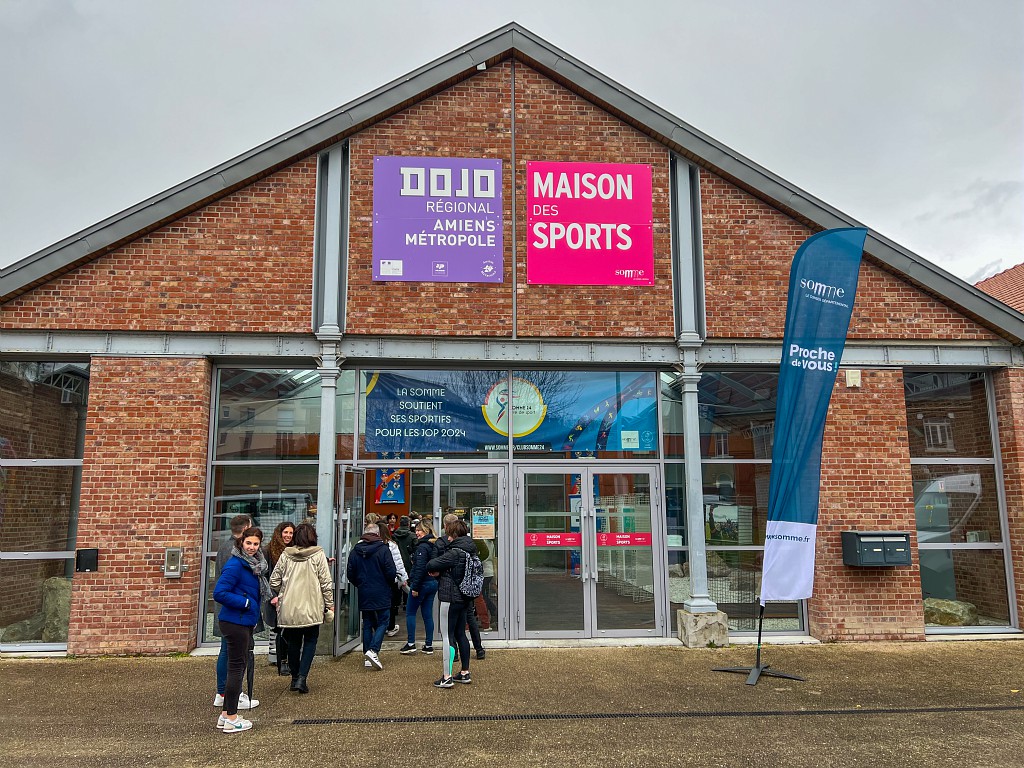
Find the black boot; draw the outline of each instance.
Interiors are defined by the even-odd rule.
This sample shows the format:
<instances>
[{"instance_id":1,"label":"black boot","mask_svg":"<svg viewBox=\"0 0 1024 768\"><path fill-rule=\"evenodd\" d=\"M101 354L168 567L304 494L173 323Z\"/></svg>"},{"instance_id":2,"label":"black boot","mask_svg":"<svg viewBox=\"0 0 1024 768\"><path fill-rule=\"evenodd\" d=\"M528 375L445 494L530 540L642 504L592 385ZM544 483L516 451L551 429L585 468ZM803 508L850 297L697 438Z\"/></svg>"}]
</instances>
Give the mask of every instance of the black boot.
<instances>
[{"instance_id":1,"label":"black boot","mask_svg":"<svg viewBox=\"0 0 1024 768\"><path fill-rule=\"evenodd\" d=\"M307 680L305 676L301 676L297 678L296 682L293 687L293 689L298 691L301 694L305 694L309 693L309 689L307 685Z\"/></svg>"},{"instance_id":2,"label":"black boot","mask_svg":"<svg viewBox=\"0 0 1024 768\"><path fill-rule=\"evenodd\" d=\"M290 688L291 691L299 691L298 682L300 679L297 674L292 676Z\"/></svg>"},{"instance_id":3,"label":"black boot","mask_svg":"<svg viewBox=\"0 0 1024 768\"><path fill-rule=\"evenodd\" d=\"M287 660L279 660L278 665L278 676L287 676L291 674L289 665Z\"/></svg>"}]
</instances>

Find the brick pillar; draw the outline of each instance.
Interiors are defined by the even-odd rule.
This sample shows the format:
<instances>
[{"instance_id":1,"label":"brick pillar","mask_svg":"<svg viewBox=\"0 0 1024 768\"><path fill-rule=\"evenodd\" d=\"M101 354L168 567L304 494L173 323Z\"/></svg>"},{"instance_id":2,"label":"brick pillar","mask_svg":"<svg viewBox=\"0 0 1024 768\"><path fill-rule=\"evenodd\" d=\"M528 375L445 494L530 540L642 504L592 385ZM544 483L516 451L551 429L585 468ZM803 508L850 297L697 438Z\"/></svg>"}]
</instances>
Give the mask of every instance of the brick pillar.
<instances>
[{"instance_id":1,"label":"brick pillar","mask_svg":"<svg viewBox=\"0 0 1024 768\"><path fill-rule=\"evenodd\" d=\"M993 376L999 445L1001 454L1012 568L1016 591L1017 627L1024 615L1024 600L1021 595L1024 584L1024 368L1011 368L996 372Z\"/></svg>"},{"instance_id":2,"label":"brick pillar","mask_svg":"<svg viewBox=\"0 0 1024 768\"><path fill-rule=\"evenodd\" d=\"M895 370L863 370L861 387L847 388L845 374L841 369L831 403L824 438L814 594L808 603L810 634L821 640L924 640L924 618L916 544L916 527L902 373ZM841 531L846 530L910 530L914 566L879 568L859 568L842 565Z\"/></svg>"},{"instance_id":3,"label":"brick pillar","mask_svg":"<svg viewBox=\"0 0 1024 768\"><path fill-rule=\"evenodd\" d=\"M196 645L200 588L202 529L206 478L210 409L211 366L206 360L185 358L170 359L99 357L92 358L77 546L99 548L99 572L74 574L68 652L75 654L159 654L190 651ZM180 580L166 579L162 572L164 547L182 546L189 569Z\"/></svg>"}]
</instances>

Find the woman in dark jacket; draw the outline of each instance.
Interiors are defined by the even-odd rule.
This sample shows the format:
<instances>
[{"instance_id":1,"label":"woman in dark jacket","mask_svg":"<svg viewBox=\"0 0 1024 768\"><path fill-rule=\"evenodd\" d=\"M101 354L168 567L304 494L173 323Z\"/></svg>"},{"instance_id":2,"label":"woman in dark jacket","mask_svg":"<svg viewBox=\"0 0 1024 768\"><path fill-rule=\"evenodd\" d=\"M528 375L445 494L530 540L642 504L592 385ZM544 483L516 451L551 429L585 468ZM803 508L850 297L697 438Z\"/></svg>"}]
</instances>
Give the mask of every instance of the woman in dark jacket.
<instances>
[{"instance_id":1,"label":"woman in dark jacket","mask_svg":"<svg viewBox=\"0 0 1024 768\"><path fill-rule=\"evenodd\" d=\"M270 542L265 551L265 556L268 563L268 572L272 574L279 558L287 547L291 546L295 531L295 524L290 521L286 521L278 524L274 531ZM269 655L270 663L277 666L279 676L291 675L287 657L287 648L282 631L275 627L271 627L269 633Z\"/></svg>"},{"instance_id":2,"label":"woman in dark jacket","mask_svg":"<svg viewBox=\"0 0 1024 768\"><path fill-rule=\"evenodd\" d=\"M222 607L218 616L221 635L226 639L228 659L228 673L224 696L224 708L218 720L218 727L226 733L236 733L252 728L252 722L237 715L238 702L252 644L253 630L260 618L262 601L270 598L270 589L267 580L267 564L260 549L264 533L259 528L250 527L243 531L214 588L214 598Z\"/></svg>"},{"instance_id":3,"label":"woman in dark jacket","mask_svg":"<svg viewBox=\"0 0 1024 768\"><path fill-rule=\"evenodd\" d=\"M465 633L467 600L458 589L465 572L466 555L478 553L475 544L470 536L465 522L460 519L445 523L445 531L449 542L443 553L431 559L426 566L428 573L438 576L438 595L440 602L440 612L439 619L442 636L443 673L441 678L433 683L436 688L452 688L455 682L471 683L469 668L470 643ZM457 642L461 667L460 673L453 676L454 651L453 644Z\"/></svg>"},{"instance_id":4,"label":"woman in dark jacket","mask_svg":"<svg viewBox=\"0 0 1024 768\"><path fill-rule=\"evenodd\" d=\"M438 589L438 580L427 573L427 564L435 555L433 526L429 520L423 520L415 527L416 542L411 554L411 570L409 580L410 592L406 612L406 621L408 637L407 643L400 649L400 653L408 655L416 653L417 649L415 643L416 615L418 610L422 613L425 639L422 652L426 654L433 654L432 642L434 631L433 610L433 602Z\"/></svg>"}]
</instances>

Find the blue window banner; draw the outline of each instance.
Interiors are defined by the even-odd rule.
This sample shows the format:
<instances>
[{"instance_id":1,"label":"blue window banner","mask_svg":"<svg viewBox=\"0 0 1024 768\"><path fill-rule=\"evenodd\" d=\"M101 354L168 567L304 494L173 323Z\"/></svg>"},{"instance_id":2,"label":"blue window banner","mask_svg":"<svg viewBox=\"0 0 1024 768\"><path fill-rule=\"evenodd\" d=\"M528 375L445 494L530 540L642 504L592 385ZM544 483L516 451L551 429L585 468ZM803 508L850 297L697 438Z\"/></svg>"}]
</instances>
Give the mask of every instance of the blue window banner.
<instances>
[{"instance_id":1,"label":"blue window banner","mask_svg":"<svg viewBox=\"0 0 1024 768\"><path fill-rule=\"evenodd\" d=\"M866 231L862 228L828 230L813 236L799 247L791 267L782 357L779 377L760 602L807 599L812 594L820 484L822 440L826 418L851 319Z\"/></svg>"},{"instance_id":2,"label":"blue window banner","mask_svg":"<svg viewBox=\"0 0 1024 768\"><path fill-rule=\"evenodd\" d=\"M365 450L379 454L488 452L507 451L510 430L515 451L570 452L575 456L596 455L598 451L649 452L657 451L657 381L655 372L575 371L516 371L510 379L505 371L371 371L365 373Z\"/></svg>"},{"instance_id":3,"label":"blue window banner","mask_svg":"<svg viewBox=\"0 0 1024 768\"><path fill-rule=\"evenodd\" d=\"M377 469L376 474L376 482L374 496L375 504L404 504L406 500L406 469Z\"/></svg>"}]
</instances>

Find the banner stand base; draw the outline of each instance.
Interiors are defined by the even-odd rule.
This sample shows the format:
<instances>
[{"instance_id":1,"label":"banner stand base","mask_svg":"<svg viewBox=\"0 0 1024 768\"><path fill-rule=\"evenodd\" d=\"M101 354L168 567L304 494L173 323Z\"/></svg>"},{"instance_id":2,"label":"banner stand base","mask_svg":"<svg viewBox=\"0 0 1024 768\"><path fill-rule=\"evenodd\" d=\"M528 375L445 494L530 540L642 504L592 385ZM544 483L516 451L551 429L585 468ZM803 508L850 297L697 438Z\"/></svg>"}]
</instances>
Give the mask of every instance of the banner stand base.
<instances>
[{"instance_id":1,"label":"banner stand base","mask_svg":"<svg viewBox=\"0 0 1024 768\"><path fill-rule=\"evenodd\" d=\"M715 668L711 671L748 674L746 685L756 685L761 675L806 682L805 678L776 671L770 669L770 665L761 663L761 640L764 610L764 605L759 606L758 634L755 665L750 667Z\"/></svg>"}]
</instances>

